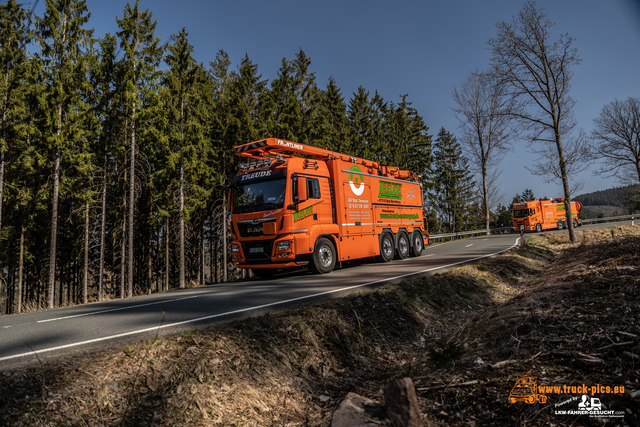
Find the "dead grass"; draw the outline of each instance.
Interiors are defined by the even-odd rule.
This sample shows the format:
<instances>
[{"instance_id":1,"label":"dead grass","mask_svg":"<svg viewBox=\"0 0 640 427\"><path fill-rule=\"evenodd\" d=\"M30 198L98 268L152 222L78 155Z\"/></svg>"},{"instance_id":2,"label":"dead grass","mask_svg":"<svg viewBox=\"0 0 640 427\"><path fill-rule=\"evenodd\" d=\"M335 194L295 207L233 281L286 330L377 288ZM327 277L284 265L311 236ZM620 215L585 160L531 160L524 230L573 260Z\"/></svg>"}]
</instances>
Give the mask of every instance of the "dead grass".
<instances>
[{"instance_id":1,"label":"dead grass","mask_svg":"<svg viewBox=\"0 0 640 427\"><path fill-rule=\"evenodd\" d=\"M638 227L617 227L578 233L580 244L571 246L561 234L528 237L526 248L437 275L346 297L212 328L155 339L65 361L0 373L0 425L109 425L328 426L333 409L350 390L382 402L382 387L391 381L408 375L414 379L426 423L435 425L599 425L597 419L562 418L551 414L552 396L548 405L509 404L507 397L517 375L526 369L548 382L630 384L629 389L638 390L638 361L624 353L640 354L638 344L639 282ZM615 409L628 410L627 425L639 425L637 402L625 395L605 403ZM629 346L602 348L621 339L633 341ZM580 354L595 354L603 362L583 361ZM476 383L458 387L447 386L471 381ZM500 368L490 366L507 360Z\"/></svg>"}]
</instances>

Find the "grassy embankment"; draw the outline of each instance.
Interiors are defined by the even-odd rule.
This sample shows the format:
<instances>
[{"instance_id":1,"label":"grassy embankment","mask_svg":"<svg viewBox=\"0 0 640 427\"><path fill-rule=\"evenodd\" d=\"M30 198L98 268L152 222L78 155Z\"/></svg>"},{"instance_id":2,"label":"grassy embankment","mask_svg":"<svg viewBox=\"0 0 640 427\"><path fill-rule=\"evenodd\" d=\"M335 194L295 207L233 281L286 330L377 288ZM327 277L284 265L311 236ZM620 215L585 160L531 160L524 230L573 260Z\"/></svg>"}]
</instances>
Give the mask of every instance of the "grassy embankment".
<instances>
[{"instance_id":1,"label":"grassy embankment","mask_svg":"<svg viewBox=\"0 0 640 427\"><path fill-rule=\"evenodd\" d=\"M508 397L517 375L529 370L543 385L593 385L626 386L624 395L599 395L605 407L625 412L626 425L640 425L639 402L640 354L638 317L640 313L640 227L629 226L578 232L579 244L569 245L566 234L528 235L526 248L437 275L300 308L182 334L163 337L55 363L0 373L0 424L35 425L291 425L328 425L333 410L349 390L382 402L382 388L391 381L408 375L414 381L425 421L431 425L602 425L602 419L554 414L554 404L567 400L567 394L549 394L547 404L508 403Z\"/></svg>"}]
</instances>

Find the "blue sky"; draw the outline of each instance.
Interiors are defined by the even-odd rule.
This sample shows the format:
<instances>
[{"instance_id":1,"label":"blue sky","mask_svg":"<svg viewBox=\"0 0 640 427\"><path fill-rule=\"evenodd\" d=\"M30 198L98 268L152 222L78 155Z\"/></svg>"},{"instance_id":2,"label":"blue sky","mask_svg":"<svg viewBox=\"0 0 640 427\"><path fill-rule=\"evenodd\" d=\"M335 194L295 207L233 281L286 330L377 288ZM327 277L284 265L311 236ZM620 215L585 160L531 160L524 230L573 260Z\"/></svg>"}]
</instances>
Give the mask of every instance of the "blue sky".
<instances>
[{"instance_id":1,"label":"blue sky","mask_svg":"<svg viewBox=\"0 0 640 427\"><path fill-rule=\"evenodd\" d=\"M490 56L486 42L496 35L495 24L500 21L510 21L521 9L525 1L505 0L354 1L254 0L219 1L193 0L140 0L140 9L150 9L157 20L157 32L165 41L186 26L197 61L208 64L220 49L226 50L235 67L246 52L266 79L275 79L283 57L292 59L301 47L312 60L311 68L316 74L318 84L324 88L332 75L347 101L360 84L373 94L377 90L385 100L398 102L401 94L407 94L435 137L442 126L456 135L459 124L453 112L452 88L463 81L471 71L488 67ZM574 68L571 95L576 101L575 114L579 126L589 132L602 107L613 100L640 96L640 0L539 0L538 4L556 24L555 31L572 35L583 63ZM530 187L536 196L560 197L563 193L560 185L544 184L540 177L531 175L525 168L533 159L525 150L523 141L514 141L514 149L502 162L501 190L503 203L509 203L514 194ZM95 28L94 36L117 32L115 17L123 17L125 0L86 0L92 15L88 26ZM591 175L593 169L581 175L586 184L581 192L597 191L617 185L614 180ZM37 4L36 14L41 16L45 6L42 1Z\"/></svg>"}]
</instances>

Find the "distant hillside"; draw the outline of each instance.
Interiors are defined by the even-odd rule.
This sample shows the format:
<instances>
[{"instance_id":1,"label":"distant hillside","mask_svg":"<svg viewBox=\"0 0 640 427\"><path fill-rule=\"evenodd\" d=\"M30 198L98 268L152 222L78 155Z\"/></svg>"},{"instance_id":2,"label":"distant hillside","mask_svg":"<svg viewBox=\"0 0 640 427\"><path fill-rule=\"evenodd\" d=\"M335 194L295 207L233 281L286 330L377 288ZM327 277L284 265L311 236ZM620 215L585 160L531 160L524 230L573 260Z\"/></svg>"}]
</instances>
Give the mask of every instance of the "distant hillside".
<instances>
[{"instance_id":1,"label":"distant hillside","mask_svg":"<svg viewBox=\"0 0 640 427\"><path fill-rule=\"evenodd\" d=\"M573 199L581 202L583 205L592 207L595 206L602 206L617 207L624 211L625 205L631 196L635 193L636 197L640 191L640 185L631 185L629 186L612 188L576 196Z\"/></svg>"},{"instance_id":2,"label":"distant hillside","mask_svg":"<svg viewBox=\"0 0 640 427\"><path fill-rule=\"evenodd\" d=\"M602 205L596 205L592 206L584 205L584 209L580 214L580 219L590 219L600 217L607 217L625 215L628 213L623 207L616 206Z\"/></svg>"}]
</instances>

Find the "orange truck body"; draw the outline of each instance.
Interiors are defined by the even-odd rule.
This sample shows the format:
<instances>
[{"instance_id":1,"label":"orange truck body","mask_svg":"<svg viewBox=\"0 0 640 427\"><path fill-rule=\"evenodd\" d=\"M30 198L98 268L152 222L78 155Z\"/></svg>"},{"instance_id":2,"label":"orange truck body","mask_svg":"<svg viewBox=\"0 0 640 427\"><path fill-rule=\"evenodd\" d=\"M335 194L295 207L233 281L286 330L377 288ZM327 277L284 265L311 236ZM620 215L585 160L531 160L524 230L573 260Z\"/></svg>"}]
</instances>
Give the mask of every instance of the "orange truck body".
<instances>
[{"instance_id":1,"label":"orange truck body","mask_svg":"<svg viewBox=\"0 0 640 427\"><path fill-rule=\"evenodd\" d=\"M230 203L232 227L232 259L239 268L250 268L258 276L267 277L279 269L308 265L313 272L326 273L332 270L338 262L369 257L378 257L380 261L390 261L390 257L403 258L409 255L419 256L429 239L424 220L422 186L419 175L392 167L381 166L376 162L361 159L315 147L274 138L269 138L235 147L235 155L249 157L252 161L242 165L230 190Z\"/></svg>"},{"instance_id":2,"label":"orange truck body","mask_svg":"<svg viewBox=\"0 0 640 427\"><path fill-rule=\"evenodd\" d=\"M513 226L515 231L521 230L521 227L525 231L540 231L550 229L562 229L567 227L567 222L564 198L556 199L541 199L533 201L515 203L513 206ZM579 226L582 224L577 214L582 210L583 206L579 201L572 201L571 204L572 217L574 222L574 226Z\"/></svg>"}]
</instances>

